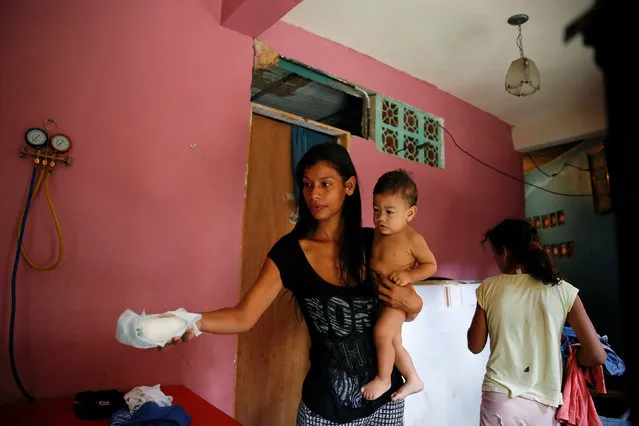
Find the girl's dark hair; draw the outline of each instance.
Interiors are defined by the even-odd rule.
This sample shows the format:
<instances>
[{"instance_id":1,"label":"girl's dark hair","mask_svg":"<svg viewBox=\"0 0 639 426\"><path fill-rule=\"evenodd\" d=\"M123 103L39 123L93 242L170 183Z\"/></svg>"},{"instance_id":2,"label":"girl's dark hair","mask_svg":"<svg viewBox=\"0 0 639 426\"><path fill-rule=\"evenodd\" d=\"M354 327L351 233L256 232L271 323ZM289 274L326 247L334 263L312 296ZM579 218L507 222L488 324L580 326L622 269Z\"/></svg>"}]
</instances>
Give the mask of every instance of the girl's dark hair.
<instances>
[{"instance_id":1,"label":"girl's dark hair","mask_svg":"<svg viewBox=\"0 0 639 426\"><path fill-rule=\"evenodd\" d=\"M363 282L365 269L364 246L362 227L362 209L359 182L357 182L353 194L345 198L341 214L341 234L338 240L338 259L342 282L346 285L357 285ZM335 143L313 145L300 160L296 168L295 179L298 189L299 211L298 220L292 233L299 239L307 238L317 227L317 222L313 217L304 199L303 192L303 179L305 171L310 167L322 162L330 164L338 173L344 182L353 176L357 179L356 170L346 149Z\"/></svg>"},{"instance_id":2,"label":"girl's dark hair","mask_svg":"<svg viewBox=\"0 0 639 426\"><path fill-rule=\"evenodd\" d=\"M509 261L509 266L520 264L525 268L525 272L546 284L555 285L559 283L559 274L555 272L550 257L541 246L537 230L525 220L520 219L508 218L486 232L482 241L482 245L488 240L496 254L502 255L506 249L510 253Z\"/></svg>"}]
</instances>

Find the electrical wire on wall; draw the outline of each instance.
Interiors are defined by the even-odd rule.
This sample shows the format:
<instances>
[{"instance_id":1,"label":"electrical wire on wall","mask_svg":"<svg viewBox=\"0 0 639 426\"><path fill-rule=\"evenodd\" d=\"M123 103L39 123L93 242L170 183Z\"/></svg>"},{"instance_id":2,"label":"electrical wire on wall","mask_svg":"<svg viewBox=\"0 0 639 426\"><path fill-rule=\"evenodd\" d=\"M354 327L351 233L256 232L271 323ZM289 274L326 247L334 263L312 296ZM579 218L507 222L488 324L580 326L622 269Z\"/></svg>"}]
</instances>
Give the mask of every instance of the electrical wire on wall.
<instances>
[{"instance_id":1,"label":"electrical wire on wall","mask_svg":"<svg viewBox=\"0 0 639 426\"><path fill-rule=\"evenodd\" d=\"M508 173L496 167L489 164L470 153L460 146L451 132L445 127L439 123L435 123L441 128L450 136L456 148L480 164L496 172L497 173L509 178L540 190L554 195L572 197L592 197L592 194L573 194L554 191L547 189L535 184L528 182L523 179ZM566 163L559 172L553 175L546 174L542 171L547 176L554 177L563 171L565 167L570 166L585 171L589 169L585 169ZM416 147L417 151L429 143L424 143ZM401 149L396 153L399 153L405 149Z\"/></svg>"},{"instance_id":2,"label":"electrical wire on wall","mask_svg":"<svg viewBox=\"0 0 639 426\"><path fill-rule=\"evenodd\" d=\"M530 159L530 160L538 171L544 175L550 178L554 178L560 174L568 167L570 167L580 171L586 172L590 172L590 169L581 167L565 162L559 171L554 173L548 173L542 169L540 165L536 161L532 155L526 153L526 157Z\"/></svg>"}]
</instances>

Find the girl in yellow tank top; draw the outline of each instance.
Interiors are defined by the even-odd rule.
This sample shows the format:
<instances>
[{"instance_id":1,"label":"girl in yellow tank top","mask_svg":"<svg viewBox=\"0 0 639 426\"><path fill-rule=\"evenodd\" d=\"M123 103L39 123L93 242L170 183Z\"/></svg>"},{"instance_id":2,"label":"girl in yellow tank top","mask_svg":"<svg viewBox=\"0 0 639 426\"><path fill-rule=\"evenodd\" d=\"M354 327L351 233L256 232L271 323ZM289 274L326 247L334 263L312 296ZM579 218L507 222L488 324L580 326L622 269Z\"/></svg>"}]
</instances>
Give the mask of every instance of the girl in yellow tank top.
<instances>
[{"instance_id":1,"label":"girl in yellow tank top","mask_svg":"<svg viewBox=\"0 0 639 426\"><path fill-rule=\"evenodd\" d=\"M574 286L560 279L553 269L551 260L540 244L536 229L523 219L506 219L485 233L483 243L489 242L496 263L502 274L485 280L477 290L477 308L467 335L469 349L474 353L481 353L490 337L490 355L482 387L483 392L480 413L480 426L507 426L524 425L545 426L556 425L555 416L557 407L562 404L561 386L563 373L560 349L561 330L567 319L582 344L578 361L585 366L603 364L607 356Z\"/></svg>"}]
</instances>

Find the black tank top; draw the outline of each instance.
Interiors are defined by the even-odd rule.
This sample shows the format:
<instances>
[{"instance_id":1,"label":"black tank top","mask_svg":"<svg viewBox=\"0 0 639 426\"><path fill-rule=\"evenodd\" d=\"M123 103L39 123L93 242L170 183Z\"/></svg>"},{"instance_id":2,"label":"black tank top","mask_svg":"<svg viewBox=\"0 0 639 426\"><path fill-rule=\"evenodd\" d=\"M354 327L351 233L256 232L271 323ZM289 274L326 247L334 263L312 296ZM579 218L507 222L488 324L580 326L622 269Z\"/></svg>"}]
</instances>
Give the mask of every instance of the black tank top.
<instances>
[{"instance_id":1,"label":"black tank top","mask_svg":"<svg viewBox=\"0 0 639 426\"><path fill-rule=\"evenodd\" d=\"M339 423L344 423L369 416L382 406L390 401L390 395L404 383L396 367L393 372L391 389L375 401L365 400L360 391L361 387L375 377L377 369L373 330L379 311L379 303L372 280L368 279L363 284L352 287L335 286L325 281L313 270L296 238L291 234L287 234L274 245L268 255L278 267L284 287L291 291L301 310L310 333L311 347L309 352L310 368L303 385L302 400L308 408L325 419ZM370 258L373 238L373 228L364 228L364 236L367 264Z\"/></svg>"}]
</instances>

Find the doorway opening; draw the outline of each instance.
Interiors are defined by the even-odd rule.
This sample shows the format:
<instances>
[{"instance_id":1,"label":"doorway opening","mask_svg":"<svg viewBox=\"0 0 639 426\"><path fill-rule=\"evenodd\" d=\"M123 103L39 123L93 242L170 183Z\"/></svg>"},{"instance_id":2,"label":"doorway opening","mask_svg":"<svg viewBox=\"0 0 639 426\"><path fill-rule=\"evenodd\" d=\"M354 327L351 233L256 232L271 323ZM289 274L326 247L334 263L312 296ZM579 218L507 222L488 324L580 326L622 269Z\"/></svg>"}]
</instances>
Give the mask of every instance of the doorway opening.
<instances>
[{"instance_id":1,"label":"doorway opening","mask_svg":"<svg viewBox=\"0 0 639 426\"><path fill-rule=\"evenodd\" d=\"M296 133L308 131L321 140L333 141L350 149L350 133L336 128L262 105L252 104L243 222L241 283L240 288L240 298L246 294L258 277L269 250L277 240L292 230L295 223L297 207L293 176L294 158L293 141ZM308 360L309 339L307 330L288 293L282 291L251 330L238 336L236 360L235 403L235 418L245 426L276 425L295 424L303 381L309 367Z\"/></svg>"}]
</instances>

